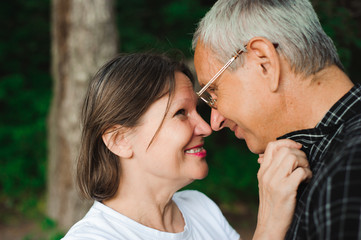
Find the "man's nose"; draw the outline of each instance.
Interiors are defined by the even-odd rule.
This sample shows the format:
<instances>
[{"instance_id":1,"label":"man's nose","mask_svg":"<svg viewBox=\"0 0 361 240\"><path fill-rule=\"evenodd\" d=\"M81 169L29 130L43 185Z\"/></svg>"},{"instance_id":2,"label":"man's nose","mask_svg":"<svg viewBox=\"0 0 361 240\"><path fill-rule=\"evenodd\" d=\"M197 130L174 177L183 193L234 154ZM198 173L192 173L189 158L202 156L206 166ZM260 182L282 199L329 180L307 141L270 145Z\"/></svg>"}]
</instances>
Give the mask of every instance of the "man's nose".
<instances>
[{"instance_id":1,"label":"man's nose","mask_svg":"<svg viewBox=\"0 0 361 240\"><path fill-rule=\"evenodd\" d=\"M214 131L218 131L222 129L223 129L226 118L221 115L217 110L212 108L211 113L211 117L210 124L211 122L211 127Z\"/></svg>"}]
</instances>

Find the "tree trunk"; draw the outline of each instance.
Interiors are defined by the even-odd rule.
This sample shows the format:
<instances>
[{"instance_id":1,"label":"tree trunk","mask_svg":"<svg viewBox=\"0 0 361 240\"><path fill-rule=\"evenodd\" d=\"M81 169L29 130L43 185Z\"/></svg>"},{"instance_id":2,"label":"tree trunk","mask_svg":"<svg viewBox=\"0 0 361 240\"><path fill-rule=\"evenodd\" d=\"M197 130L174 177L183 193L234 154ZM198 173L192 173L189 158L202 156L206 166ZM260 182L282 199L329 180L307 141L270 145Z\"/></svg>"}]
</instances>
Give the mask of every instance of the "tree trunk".
<instances>
[{"instance_id":1,"label":"tree trunk","mask_svg":"<svg viewBox=\"0 0 361 240\"><path fill-rule=\"evenodd\" d=\"M53 96L48 125L49 146L47 193L47 215L57 221L60 228L66 230L84 215L91 203L81 200L77 192L74 179L76 162L81 137L80 116L82 104L87 87L89 81L99 67L116 54L118 38L114 14L114 0L52 0L52 56Z\"/></svg>"}]
</instances>

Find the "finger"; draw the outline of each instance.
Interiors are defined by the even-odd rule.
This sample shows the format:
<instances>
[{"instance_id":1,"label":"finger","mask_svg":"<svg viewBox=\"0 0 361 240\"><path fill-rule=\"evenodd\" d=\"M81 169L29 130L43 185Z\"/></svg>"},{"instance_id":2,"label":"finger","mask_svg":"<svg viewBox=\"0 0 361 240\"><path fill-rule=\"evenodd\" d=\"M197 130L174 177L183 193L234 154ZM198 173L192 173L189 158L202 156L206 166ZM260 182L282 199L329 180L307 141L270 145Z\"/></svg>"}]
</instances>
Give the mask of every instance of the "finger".
<instances>
[{"instance_id":1,"label":"finger","mask_svg":"<svg viewBox=\"0 0 361 240\"><path fill-rule=\"evenodd\" d=\"M303 145L293 140L289 139L282 139L280 140L275 141L278 146L281 147L287 147L292 148L301 149L302 146Z\"/></svg>"},{"instance_id":2,"label":"finger","mask_svg":"<svg viewBox=\"0 0 361 240\"><path fill-rule=\"evenodd\" d=\"M266 181L272 178L281 176L283 177L293 169L290 170L290 167L286 165L286 163L282 164L287 166L280 167L282 166L280 166L282 162L291 162L287 159L294 157L295 151L293 154L293 148L282 147L278 149L275 149L273 153L272 154L272 159L268 161L269 164L266 163L266 158L270 158L269 153L265 153L263 158L260 158L258 162L261 164L258 174L260 178L261 177ZM282 174L275 174L279 171L282 171ZM272 143L269 148L273 148Z\"/></svg>"},{"instance_id":3,"label":"finger","mask_svg":"<svg viewBox=\"0 0 361 240\"><path fill-rule=\"evenodd\" d=\"M288 139L281 139L283 140L279 140L271 142L267 145L264 155L264 158L263 163L265 166L266 167L271 164L271 162L273 158L274 153L276 153L281 148L290 148L301 149L302 145L292 140Z\"/></svg>"},{"instance_id":4,"label":"finger","mask_svg":"<svg viewBox=\"0 0 361 240\"><path fill-rule=\"evenodd\" d=\"M290 167L292 171L296 168L299 167L308 167L309 165L306 154L302 151L297 149L282 149L279 154L280 154L279 158L281 159L280 163L278 167L281 168L285 168Z\"/></svg>"},{"instance_id":5,"label":"finger","mask_svg":"<svg viewBox=\"0 0 361 240\"><path fill-rule=\"evenodd\" d=\"M260 165L261 164L263 163L264 154L259 154L259 157L257 161Z\"/></svg>"},{"instance_id":6,"label":"finger","mask_svg":"<svg viewBox=\"0 0 361 240\"><path fill-rule=\"evenodd\" d=\"M312 171L308 168L298 167L300 168L296 168L289 177L289 182L291 187L292 185L294 189L297 190L298 187L301 182L305 181L309 181L312 177Z\"/></svg>"},{"instance_id":7,"label":"finger","mask_svg":"<svg viewBox=\"0 0 361 240\"><path fill-rule=\"evenodd\" d=\"M305 155L298 155L300 156L294 155L290 155L292 156L288 156L287 160L282 162L275 172L273 173L275 174L283 178L283 177L287 177L291 175L294 171L295 169L300 168L309 168L309 164L307 159Z\"/></svg>"},{"instance_id":8,"label":"finger","mask_svg":"<svg viewBox=\"0 0 361 240\"><path fill-rule=\"evenodd\" d=\"M293 171L296 167L301 166L307 167L308 166L308 162L306 158L306 156L304 152L298 149L286 147L281 147L279 150L274 152L273 157L269 166L265 167L265 165L263 166L262 171L269 171L275 173L275 171L281 170L289 174L289 173ZM264 162L266 160L263 160L263 164Z\"/></svg>"},{"instance_id":9,"label":"finger","mask_svg":"<svg viewBox=\"0 0 361 240\"><path fill-rule=\"evenodd\" d=\"M310 167L305 153L300 150L292 148L282 148L274 154L274 159L270 165L266 169L262 163L258 173L258 177L259 181L263 182L267 182L271 181L279 182L284 181L281 179L285 179L292 174L293 171L298 167L306 167L304 168Z\"/></svg>"}]
</instances>

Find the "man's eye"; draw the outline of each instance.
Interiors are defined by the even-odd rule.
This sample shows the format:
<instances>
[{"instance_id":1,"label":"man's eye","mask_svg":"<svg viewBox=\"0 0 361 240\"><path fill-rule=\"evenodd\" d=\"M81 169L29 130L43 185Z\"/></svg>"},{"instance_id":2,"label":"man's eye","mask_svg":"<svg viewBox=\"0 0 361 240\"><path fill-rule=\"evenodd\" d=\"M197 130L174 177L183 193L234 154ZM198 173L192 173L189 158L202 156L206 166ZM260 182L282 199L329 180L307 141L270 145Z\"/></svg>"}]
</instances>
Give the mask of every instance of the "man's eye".
<instances>
[{"instance_id":1,"label":"man's eye","mask_svg":"<svg viewBox=\"0 0 361 240\"><path fill-rule=\"evenodd\" d=\"M210 94L214 94L215 93L217 89L214 87L210 87L208 90L208 91Z\"/></svg>"},{"instance_id":2,"label":"man's eye","mask_svg":"<svg viewBox=\"0 0 361 240\"><path fill-rule=\"evenodd\" d=\"M186 115L186 113L185 109L181 109L179 110L175 113L175 117L177 115Z\"/></svg>"}]
</instances>

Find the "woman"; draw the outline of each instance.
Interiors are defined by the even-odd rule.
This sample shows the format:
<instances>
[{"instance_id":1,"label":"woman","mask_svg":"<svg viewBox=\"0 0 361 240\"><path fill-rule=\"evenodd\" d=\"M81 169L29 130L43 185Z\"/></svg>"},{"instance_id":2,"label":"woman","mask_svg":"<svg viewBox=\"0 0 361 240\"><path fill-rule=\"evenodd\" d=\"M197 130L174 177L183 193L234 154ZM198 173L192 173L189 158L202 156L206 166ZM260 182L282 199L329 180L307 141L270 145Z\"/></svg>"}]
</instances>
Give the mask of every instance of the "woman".
<instances>
[{"instance_id":1,"label":"woman","mask_svg":"<svg viewBox=\"0 0 361 240\"><path fill-rule=\"evenodd\" d=\"M228 223L215 203L198 191L177 191L197 179L202 179L207 176L206 150L203 148L204 138L211 134L211 128L198 114L196 109L197 98L193 90L194 81L191 73L185 65L162 55L146 54L130 54L116 57L101 68L91 83L83 106L83 135L77 171L77 178L80 189L84 196L95 200L94 204L85 217L71 228L64 239L208 239L240 239L239 235ZM291 217L297 186L302 179L310 176L307 171L293 188L280 194L273 194L272 199L267 197L269 186L261 183L261 209L259 217L259 226L256 231L255 239L270 236L276 228L281 239L290 221L276 218L286 216ZM264 166L259 173L262 178L276 169L267 163L275 161L268 156L277 154L267 152L260 160ZM302 154L292 142L288 142L291 150L284 151L283 156L294 155L297 162L307 162ZM286 208L276 210L285 215L273 214L273 202L290 203ZM280 159L278 166L283 163Z\"/></svg>"}]
</instances>

